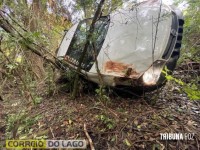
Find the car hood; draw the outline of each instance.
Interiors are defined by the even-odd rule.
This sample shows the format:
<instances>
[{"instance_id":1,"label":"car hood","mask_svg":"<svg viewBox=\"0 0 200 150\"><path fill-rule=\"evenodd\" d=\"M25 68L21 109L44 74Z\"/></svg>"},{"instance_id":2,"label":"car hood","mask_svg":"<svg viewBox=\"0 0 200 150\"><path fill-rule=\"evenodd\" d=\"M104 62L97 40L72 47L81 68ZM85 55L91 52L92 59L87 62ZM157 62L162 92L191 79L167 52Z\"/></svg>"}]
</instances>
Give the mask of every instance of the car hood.
<instances>
[{"instance_id":1,"label":"car hood","mask_svg":"<svg viewBox=\"0 0 200 150\"><path fill-rule=\"evenodd\" d=\"M172 18L172 13L170 7L164 4L160 4L159 2L155 1L147 1L149 2L144 2L135 6L127 6L127 7L114 12L110 16L110 23L108 31L103 45L97 59L100 72L105 75L109 75L121 77L135 78L139 78L156 60L161 60L164 52L166 48L169 38L171 30ZM96 67L94 64L89 72L92 73L96 73Z\"/></svg>"}]
</instances>

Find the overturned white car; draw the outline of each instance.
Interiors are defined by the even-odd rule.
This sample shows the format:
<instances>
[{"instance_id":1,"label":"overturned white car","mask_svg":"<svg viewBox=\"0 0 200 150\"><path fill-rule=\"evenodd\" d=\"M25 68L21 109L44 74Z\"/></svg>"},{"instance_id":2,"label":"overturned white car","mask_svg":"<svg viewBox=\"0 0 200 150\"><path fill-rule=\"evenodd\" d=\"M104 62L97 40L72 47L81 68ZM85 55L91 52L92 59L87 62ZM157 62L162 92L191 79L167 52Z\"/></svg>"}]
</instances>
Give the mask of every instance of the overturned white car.
<instances>
[{"instance_id":1,"label":"overturned white car","mask_svg":"<svg viewBox=\"0 0 200 150\"><path fill-rule=\"evenodd\" d=\"M117 86L150 87L154 87L162 84L165 79L161 72L166 65L169 70L174 70L177 61L179 57L182 37L184 20L181 12L177 8L163 4L157 1L149 1L143 2L133 6L127 6L124 8L116 11L107 16L101 16L95 24L95 28L92 39L88 48L86 56L82 64L81 63L82 68L81 72L85 78L96 83L99 83L99 76L96 68L95 59L95 54L97 57L98 67L105 85L113 86ZM56 57L62 61L60 62L66 63L75 69L76 69L79 63L78 61L83 51L86 40L87 33L92 21L92 17L81 21L73 26L71 28L65 35L60 46Z\"/></svg>"}]
</instances>

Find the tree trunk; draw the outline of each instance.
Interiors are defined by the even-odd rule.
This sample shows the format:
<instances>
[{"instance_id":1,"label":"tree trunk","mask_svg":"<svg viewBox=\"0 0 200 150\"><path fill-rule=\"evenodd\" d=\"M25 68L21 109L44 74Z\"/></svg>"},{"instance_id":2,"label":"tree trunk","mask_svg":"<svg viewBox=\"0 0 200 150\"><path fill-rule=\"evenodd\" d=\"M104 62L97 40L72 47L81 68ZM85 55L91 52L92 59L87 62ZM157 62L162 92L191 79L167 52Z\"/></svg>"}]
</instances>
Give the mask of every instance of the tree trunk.
<instances>
[{"instance_id":1,"label":"tree trunk","mask_svg":"<svg viewBox=\"0 0 200 150\"><path fill-rule=\"evenodd\" d=\"M29 59L31 63L32 70L37 80L38 79L40 81L44 79L45 75L45 71L43 66L44 62L42 58L38 57L37 55L33 53L28 51L27 56L28 60ZM32 5L32 11L33 15L31 19L30 17L29 23L30 21L30 31L32 32L37 31L39 20L41 13L40 14L40 9L42 9L41 6L41 1L39 0L33 0Z\"/></svg>"},{"instance_id":2,"label":"tree trunk","mask_svg":"<svg viewBox=\"0 0 200 150\"><path fill-rule=\"evenodd\" d=\"M94 17L92 21L92 23L90 27L89 32L87 34L86 42L84 47L83 52L79 59L79 62L76 75L75 74L74 85L72 94L72 98L75 99L77 95L78 89L79 75L81 71L81 65L83 61L87 51L89 45L91 40L92 40L92 35L94 31L95 24L97 20L100 16L104 2L106 0L101 0L99 4L96 12L95 13Z\"/></svg>"},{"instance_id":3,"label":"tree trunk","mask_svg":"<svg viewBox=\"0 0 200 150\"><path fill-rule=\"evenodd\" d=\"M17 32L16 33L16 28L10 24L10 23L5 16L8 15L7 13L1 10L0 11L0 26L4 31L8 33L13 37L17 39L22 39L24 40L20 40L19 43L26 48L36 55L40 57L41 57L41 59L45 60L50 63L56 68L59 69L64 69L62 66L62 68L58 65L61 63L57 63L55 60L57 58L53 57L52 59L52 55L44 55L42 52L46 51L45 50L41 48L42 51L38 50L38 47L36 46L27 39L21 34ZM71 68L70 66L67 67ZM59 60L57 61L59 62ZM5 14L7 15L4 15Z\"/></svg>"}]
</instances>

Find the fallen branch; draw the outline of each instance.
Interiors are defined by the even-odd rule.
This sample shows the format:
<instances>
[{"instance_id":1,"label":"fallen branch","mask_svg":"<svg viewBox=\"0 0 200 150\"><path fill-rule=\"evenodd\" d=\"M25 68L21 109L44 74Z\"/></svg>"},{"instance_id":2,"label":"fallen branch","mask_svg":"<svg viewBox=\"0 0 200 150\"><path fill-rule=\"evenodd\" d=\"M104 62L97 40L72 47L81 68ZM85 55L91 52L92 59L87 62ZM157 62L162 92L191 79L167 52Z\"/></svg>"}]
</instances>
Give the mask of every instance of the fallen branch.
<instances>
[{"instance_id":1,"label":"fallen branch","mask_svg":"<svg viewBox=\"0 0 200 150\"><path fill-rule=\"evenodd\" d=\"M84 131L86 136L88 140L90 145L90 149L93 150L95 150L92 140L87 131L86 124L84 122Z\"/></svg>"},{"instance_id":2,"label":"fallen branch","mask_svg":"<svg viewBox=\"0 0 200 150\"><path fill-rule=\"evenodd\" d=\"M53 65L54 67L58 69L62 69L65 70L66 68L59 59L57 59L54 55L50 53L50 51L29 40L29 39L24 37L22 33L17 30L9 21L9 17L14 23L18 22L14 20L9 14L4 11L0 9L0 26L5 32L9 33L9 35L17 39L22 39L19 41L19 45L20 44L29 50L33 53L44 59L46 61ZM28 32L22 27L18 25L20 24L16 24L25 32ZM68 68L72 68L69 65L65 64Z\"/></svg>"},{"instance_id":3,"label":"fallen branch","mask_svg":"<svg viewBox=\"0 0 200 150\"><path fill-rule=\"evenodd\" d=\"M53 137L53 139L55 139L54 132L53 134L53 130L50 126L50 130Z\"/></svg>"}]
</instances>

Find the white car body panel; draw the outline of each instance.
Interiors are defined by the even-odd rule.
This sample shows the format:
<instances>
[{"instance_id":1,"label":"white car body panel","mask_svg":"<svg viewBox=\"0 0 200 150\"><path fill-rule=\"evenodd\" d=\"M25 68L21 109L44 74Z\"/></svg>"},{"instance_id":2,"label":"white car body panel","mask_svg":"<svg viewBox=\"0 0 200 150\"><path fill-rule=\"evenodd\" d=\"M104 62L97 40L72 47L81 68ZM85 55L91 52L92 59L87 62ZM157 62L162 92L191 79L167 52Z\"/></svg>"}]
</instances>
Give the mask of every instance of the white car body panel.
<instances>
[{"instance_id":1,"label":"white car body panel","mask_svg":"<svg viewBox=\"0 0 200 150\"><path fill-rule=\"evenodd\" d=\"M157 2L150 5L147 3L143 5L141 10L140 5L136 8L132 10L130 9L123 9L113 13L110 17L110 26L105 40L97 59L98 61L99 68L102 74L107 75L119 76L123 77L126 70L118 70L117 66L125 69L132 68L134 74L129 77L133 78L137 78L143 74L153 63L152 53L153 45L155 37L156 27L160 6ZM166 5L162 5L162 10L156 38L156 43L154 53L154 60L163 59L161 58L167 44L170 34L172 18L171 14L171 10ZM96 73L96 68L94 64L89 73ZM117 67L114 69L105 68L109 67L109 65ZM154 18L152 22L152 17Z\"/></svg>"},{"instance_id":2,"label":"white car body panel","mask_svg":"<svg viewBox=\"0 0 200 150\"><path fill-rule=\"evenodd\" d=\"M68 49L70 44L75 32L78 25L78 23L76 23L76 24L71 27L73 28L70 28L70 29L65 35L58 51L57 56L58 58L64 56L65 56L66 53Z\"/></svg>"},{"instance_id":3,"label":"white car body panel","mask_svg":"<svg viewBox=\"0 0 200 150\"><path fill-rule=\"evenodd\" d=\"M130 80L131 80L139 79L157 60L158 72L160 73L167 60L163 59L162 56L166 49L171 34L172 26L172 14L174 10L170 6L163 4L161 6L160 2L153 0L140 3L136 6L130 6L130 5L125 8L115 11L109 15L110 19L109 27L103 44L98 55L97 59L98 63L98 69L100 70L101 76L105 84L113 86L118 85L130 85ZM79 61L66 55L66 54L78 25L79 24L75 24L68 32L65 36L61 44L58 52L57 57L66 61L69 61L69 65L75 64L74 66L75 70L78 62ZM82 69L81 71L84 76L88 79L94 82L100 83L99 76L97 72L95 61L91 68L87 71ZM121 80L121 78L125 78L129 80Z\"/></svg>"}]
</instances>

